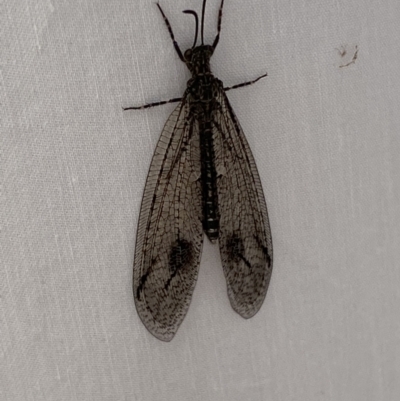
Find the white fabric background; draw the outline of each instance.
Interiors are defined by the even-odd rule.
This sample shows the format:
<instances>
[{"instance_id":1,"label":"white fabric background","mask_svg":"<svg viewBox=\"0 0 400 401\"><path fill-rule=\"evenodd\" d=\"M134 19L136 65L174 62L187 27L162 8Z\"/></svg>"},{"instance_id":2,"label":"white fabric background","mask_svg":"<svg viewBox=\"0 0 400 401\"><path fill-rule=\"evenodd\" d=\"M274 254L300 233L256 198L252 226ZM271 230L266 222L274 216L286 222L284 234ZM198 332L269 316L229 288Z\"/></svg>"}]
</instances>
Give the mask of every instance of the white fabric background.
<instances>
[{"instance_id":1,"label":"white fabric background","mask_svg":"<svg viewBox=\"0 0 400 401\"><path fill-rule=\"evenodd\" d=\"M0 282L0 399L9 401L170 400L394 401L400 399L400 52L400 2L396 0L251 0L226 0L220 44L212 60L214 73L228 85L250 80L267 71L270 76L251 87L230 91L228 95L255 154L267 199L274 242L274 272L266 302L255 318L245 321L230 308L217 247L205 243L199 278L189 313L173 341L166 344L152 337L142 325L134 307L131 288L133 254L140 201L152 153L164 123L174 106L168 105L144 111L121 112L123 107L180 96L190 75L176 55L166 29L153 0L7 0L1 4L1 56L2 177L3 185ZM184 8L201 9L201 0L160 0L183 50L193 44L194 19L181 13ZM205 30L207 43L214 39L219 0L209 0ZM342 69L338 66L351 60L356 44L360 50L355 64ZM343 45L349 52L342 59L336 49Z\"/></svg>"}]
</instances>

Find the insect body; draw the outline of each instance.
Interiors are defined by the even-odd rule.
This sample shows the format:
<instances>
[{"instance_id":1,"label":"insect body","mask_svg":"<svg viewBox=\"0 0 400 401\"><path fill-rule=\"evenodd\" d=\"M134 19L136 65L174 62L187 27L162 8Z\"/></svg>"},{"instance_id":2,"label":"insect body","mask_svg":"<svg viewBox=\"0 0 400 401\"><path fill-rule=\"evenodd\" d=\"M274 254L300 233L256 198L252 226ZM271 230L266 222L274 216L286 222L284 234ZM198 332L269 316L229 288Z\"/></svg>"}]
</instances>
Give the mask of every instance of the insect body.
<instances>
[{"instance_id":1,"label":"insect body","mask_svg":"<svg viewBox=\"0 0 400 401\"><path fill-rule=\"evenodd\" d=\"M267 74L252 81L225 88L220 80L214 77L210 69L210 59L218 43L221 26L223 0L220 6L217 35L212 45L204 45L203 37L205 1L202 10L201 33L201 45L197 46L198 20L197 14L191 10L183 11L196 17L196 34L193 47L182 54L173 34L170 24L159 4L157 5L165 21L179 57L187 66L192 74L183 97L126 109L141 109L171 102L180 102L166 122L153 157L147 179L142 202L137 235L133 279L133 289L136 308L143 323L154 336L164 341L170 341L177 331L187 312L197 278L204 232L212 243L218 242L230 301L234 310L245 318L250 318L260 309L266 294L272 271L272 242L266 205L258 172L247 141L225 93L228 90L252 84Z\"/></svg>"}]
</instances>

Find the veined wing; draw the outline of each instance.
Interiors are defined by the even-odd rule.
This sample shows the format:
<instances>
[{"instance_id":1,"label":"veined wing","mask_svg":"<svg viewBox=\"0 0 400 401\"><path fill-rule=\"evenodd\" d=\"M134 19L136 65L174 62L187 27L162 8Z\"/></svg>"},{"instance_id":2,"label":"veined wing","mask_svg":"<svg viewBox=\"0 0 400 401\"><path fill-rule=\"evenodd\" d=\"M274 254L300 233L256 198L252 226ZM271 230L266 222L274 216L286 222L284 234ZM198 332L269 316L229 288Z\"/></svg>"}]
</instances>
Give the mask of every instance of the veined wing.
<instances>
[{"instance_id":1,"label":"veined wing","mask_svg":"<svg viewBox=\"0 0 400 401\"><path fill-rule=\"evenodd\" d=\"M214 138L218 143L221 150L217 155L217 168L220 173L217 181L220 218L220 231L219 244L223 268L227 283L228 295L233 309L244 318L251 318L260 308L266 295L272 271L272 241L266 204L257 168L251 151L243 132L225 93L221 91L218 96L219 106L214 115Z\"/></svg>"},{"instance_id":2,"label":"veined wing","mask_svg":"<svg viewBox=\"0 0 400 401\"><path fill-rule=\"evenodd\" d=\"M152 160L145 187L141 208L137 235L133 279L133 289L136 307L141 320L149 331L160 340L169 341L173 338L187 312L197 278L203 239L203 233L201 219L201 186L198 179L201 171L200 163L198 122L190 116L188 104L185 97L168 118L160 137Z\"/></svg>"}]
</instances>

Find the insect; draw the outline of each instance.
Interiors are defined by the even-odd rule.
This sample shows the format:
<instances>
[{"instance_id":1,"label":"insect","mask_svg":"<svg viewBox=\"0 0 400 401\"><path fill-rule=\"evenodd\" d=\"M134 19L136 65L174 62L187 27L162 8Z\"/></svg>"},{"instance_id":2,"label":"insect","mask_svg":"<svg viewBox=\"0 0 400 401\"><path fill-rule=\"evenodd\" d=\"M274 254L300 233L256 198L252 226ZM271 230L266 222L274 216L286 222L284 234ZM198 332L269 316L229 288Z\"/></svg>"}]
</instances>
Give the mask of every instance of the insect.
<instances>
[{"instance_id":1,"label":"insect","mask_svg":"<svg viewBox=\"0 0 400 401\"><path fill-rule=\"evenodd\" d=\"M355 46L355 51L351 60L345 64L340 65L339 68L342 68L350 66L351 64L355 64L355 63L357 59L359 50L358 45ZM339 51L339 55L343 58L347 53L346 49L343 47L342 46L342 50L336 49Z\"/></svg>"},{"instance_id":2,"label":"insect","mask_svg":"<svg viewBox=\"0 0 400 401\"><path fill-rule=\"evenodd\" d=\"M252 84L268 74L263 75L255 80L224 88L223 83L212 74L210 68L210 59L219 41L224 0L220 3L217 34L212 45L204 45L204 17L206 0L203 0L201 22L201 45L196 46L199 28L198 14L192 10L182 11L195 17L196 31L193 47L182 53L175 39L171 26L160 5L157 3L179 57L193 74L182 97L137 107L128 107L123 110L137 110L173 102L179 103L166 122L157 145L148 174L141 207L137 234L133 278L133 290L136 308L142 321L151 334L163 341L169 341L174 337L188 310L198 274L204 233L212 243L218 242L231 305L236 312L246 319L257 313L265 298L272 271L272 242L266 204L259 176L251 150L226 95L226 91Z\"/></svg>"}]
</instances>

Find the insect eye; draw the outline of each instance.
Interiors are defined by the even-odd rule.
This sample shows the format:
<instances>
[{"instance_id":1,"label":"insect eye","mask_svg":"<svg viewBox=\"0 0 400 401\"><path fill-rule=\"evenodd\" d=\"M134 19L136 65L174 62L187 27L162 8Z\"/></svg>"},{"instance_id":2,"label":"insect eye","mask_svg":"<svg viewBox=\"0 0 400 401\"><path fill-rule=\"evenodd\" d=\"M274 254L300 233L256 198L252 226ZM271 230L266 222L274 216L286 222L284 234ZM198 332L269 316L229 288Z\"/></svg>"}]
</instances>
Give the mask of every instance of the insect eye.
<instances>
[{"instance_id":1,"label":"insect eye","mask_svg":"<svg viewBox=\"0 0 400 401\"><path fill-rule=\"evenodd\" d=\"M191 60L192 56L192 49L187 49L189 50L186 50L184 54L184 58L189 61Z\"/></svg>"}]
</instances>

